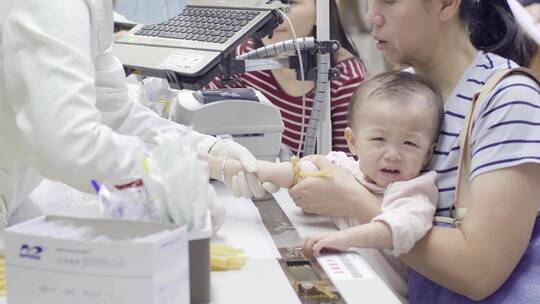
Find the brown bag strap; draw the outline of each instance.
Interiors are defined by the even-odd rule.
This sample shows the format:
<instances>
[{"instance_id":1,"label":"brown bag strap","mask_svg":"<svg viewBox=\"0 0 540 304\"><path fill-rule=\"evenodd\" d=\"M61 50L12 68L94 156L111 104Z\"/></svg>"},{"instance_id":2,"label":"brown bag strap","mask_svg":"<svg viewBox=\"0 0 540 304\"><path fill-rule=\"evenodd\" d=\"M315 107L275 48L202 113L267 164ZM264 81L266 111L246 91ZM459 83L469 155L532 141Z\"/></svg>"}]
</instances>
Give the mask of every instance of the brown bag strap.
<instances>
[{"instance_id":1,"label":"brown bag strap","mask_svg":"<svg viewBox=\"0 0 540 304\"><path fill-rule=\"evenodd\" d=\"M526 68L518 67L499 71L490 77L484 86L479 91L474 94L469 110L465 118L463 126L460 135L460 152L457 177L456 182L456 187L453 204L450 209L450 217L445 217L435 216L434 221L458 225L464 218L470 203L470 181L469 183L472 154L470 150L471 146L470 141L475 118L482 104L497 85L505 78L510 75L519 74L532 78L540 85L540 80L538 80L532 71Z\"/></svg>"}]
</instances>

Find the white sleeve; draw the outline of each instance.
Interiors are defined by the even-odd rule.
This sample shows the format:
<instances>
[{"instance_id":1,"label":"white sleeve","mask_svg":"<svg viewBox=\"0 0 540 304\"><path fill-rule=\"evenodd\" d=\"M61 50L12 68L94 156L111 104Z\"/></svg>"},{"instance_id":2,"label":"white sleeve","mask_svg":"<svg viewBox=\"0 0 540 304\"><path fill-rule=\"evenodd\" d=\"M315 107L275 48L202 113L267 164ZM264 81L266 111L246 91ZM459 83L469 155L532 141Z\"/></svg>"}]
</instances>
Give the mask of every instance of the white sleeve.
<instances>
[{"instance_id":1,"label":"white sleeve","mask_svg":"<svg viewBox=\"0 0 540 304\"><path fill-rule=\"evenodd\" d=\"M58 0L52 1L29 0L17 2L6 21L4 29L4 73L7 95L14 110L20 134L29 150L32 162L45 177L61 181L82 190L91 191L90 179L107 180L114 183L121 183L135 176L135 162L138 151L145 149L150 138L159 130L175 128L172 124L164 121L140 106L128 102L124 76L116 59L109 55L115 61L113 65L104 64L102 71L92 57L92 19L86 2L81 0ZM211 140L205 146L210 147Z\"/></svg>"},{"instance_id":2,"label":"white sleeve","mask_svg":"<svg viewBox=\"0 0 540 304\"><path fill-rule=\"evenodd\" d=\"M391 254L397 257L402 254L410 251L416 242L423 237L432 226L433 216L435 212L437 202L438 194L435 184L436 173L432 171L410 181L402 182L397 182L389 186L383 197L382 209L382 213L372 220L384 222L390 227L392 232L393 248L390 250L385 250L386 253Z\"/></svg>"},{"instance_id":3,"label":"white sleeve","mask_svg":"<svg viewBox=\"0 0 540 304\"><path fill-rule=\"evenodd\" d=\"M137 102L129 100L128 86L122 64L113 55L110 47L104 54L97 59L102 65L96 64L96 106L102 114L102 123L110 127L116 132L139 137L149 144L155 144L154 139L156 135L172 130L180 131L186 129L184 126L177 123L160 117L154 112L148 108ZM217 140L215 137L209 136L193 131L192 133L198 143L199 151L203 152L207 152L213 143ZM103 65L104 69L100 69Z\"/></svg>"}]
</instances>

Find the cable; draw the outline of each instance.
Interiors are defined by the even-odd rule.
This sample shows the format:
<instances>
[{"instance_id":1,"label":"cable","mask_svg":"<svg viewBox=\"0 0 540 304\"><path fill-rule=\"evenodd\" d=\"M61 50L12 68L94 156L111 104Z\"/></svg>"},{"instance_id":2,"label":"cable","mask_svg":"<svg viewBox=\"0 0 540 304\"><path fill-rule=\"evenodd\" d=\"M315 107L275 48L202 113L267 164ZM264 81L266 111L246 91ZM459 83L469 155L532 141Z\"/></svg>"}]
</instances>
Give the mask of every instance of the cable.
<instances>
[{"instance_id":1,"label":"cable","mask_svg":"<svg viewBox=\"0 0 540 304\"><path fill-rule=\"evenodd\" d=\"M314 37L306 37L298 38L295 31L292 23L288 16L281 10L278 11L290 25L294 39L287 40L255 49L246 53L239 55L234 59L241 60L258 59L276 56L284 52L296 50L298 56L300 68L302 99L302 107L301 124L300 139L296 155L299 157L302 152L302 146L304 139L305 117L306 119L305 111L307 106L306 103L305 80L304 66L302 56L300 51L305 49L310 50L316 48L317 43Z\"/></svg>"},{"instance_id":2,"label":"cable","mask_svg":"<svg viewBox=\"0 0 540 304\"><path fill-rule=\"evenodd\" d=\"M304 68L303 64L302 55L300 51L300 47L297 36L292 23L288 16L282 11L278 10L282 16L286 19L290 26L295 41L296 49L298 55L300 67L301 77L302 104L301 126L300 139L296 155L300 157L302 150L303 139L304 135L305 119L306 99L304 83L305 79Z\"/></svg>"}]
</instances>

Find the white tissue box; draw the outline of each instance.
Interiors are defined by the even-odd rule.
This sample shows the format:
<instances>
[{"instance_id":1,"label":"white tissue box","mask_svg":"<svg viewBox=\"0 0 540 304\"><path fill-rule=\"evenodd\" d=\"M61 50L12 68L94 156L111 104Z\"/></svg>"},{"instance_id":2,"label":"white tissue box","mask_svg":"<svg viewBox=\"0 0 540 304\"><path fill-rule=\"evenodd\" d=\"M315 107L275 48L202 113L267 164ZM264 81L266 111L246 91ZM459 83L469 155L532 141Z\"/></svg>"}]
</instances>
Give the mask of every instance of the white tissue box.
<instances>
[{"instance_id":1,"label":"white tissue box","mask_svg":"<svg viewBox=\"0 0 540 304\"><path fill-rule=\"evenodd\" d=\"M96 304L150 304L155 303L166 304L189 303L189 275L188 234L185 228L172 225L127 221L100 219L85 219L56 216L44 216L7 228L4 236L6 245L7 283L8 303L13 304ZM106 236L113 241L81 241L31 235L21 231L25 226L53 220L67 221L75 226L90 226L97 234ZM114 240L142 237L166 231L148 242L116 241Z\"/></svg>"}]
</instances>

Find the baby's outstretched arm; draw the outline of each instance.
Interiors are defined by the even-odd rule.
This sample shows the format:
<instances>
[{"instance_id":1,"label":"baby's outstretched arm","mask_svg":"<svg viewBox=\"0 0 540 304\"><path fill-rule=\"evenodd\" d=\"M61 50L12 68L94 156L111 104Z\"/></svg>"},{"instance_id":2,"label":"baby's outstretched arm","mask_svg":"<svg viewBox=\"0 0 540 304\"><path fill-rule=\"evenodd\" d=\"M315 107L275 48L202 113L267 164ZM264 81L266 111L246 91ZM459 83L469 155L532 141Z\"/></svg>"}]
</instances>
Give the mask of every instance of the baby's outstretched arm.
<instances>
[{"instance_id":1,"label":"baby's outstretched arm","mask_svg":"<svg viewBox=\"0 0 540 304\"><path fill-rule=\"evenodd\" d=\"M346 229L346 230L320 234L305 238L303 244L303 250L306 255L311 256L319 256L322 249L326 249L343 251L348 249L351 247L368 248L385 249L391 249L393 245L392 238L392 232L389 226L383 222L371 222L365 224Z\"/></svg>"},{"instance_id":2,"label":"baby's outstretched arm","mask_svg":"<svg viewBox=\"0 0 540 304\"><path fill-rule=\"evenodd\" d=\"M256 175L260 181L270 181L280 187L289 188L294 184L294 174L291 162L284 162L276 163L265 161L258 161ZM232 177L233 176L243 169L240 162L234 159L226 159L209 155L201 155L201 157L209 162L210 173L209 173L210 177L225 183L229 183Z\"/></svg>"}]
</instances>

